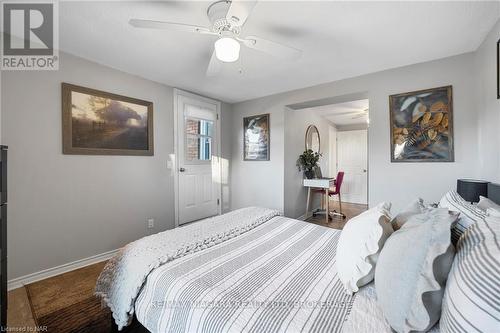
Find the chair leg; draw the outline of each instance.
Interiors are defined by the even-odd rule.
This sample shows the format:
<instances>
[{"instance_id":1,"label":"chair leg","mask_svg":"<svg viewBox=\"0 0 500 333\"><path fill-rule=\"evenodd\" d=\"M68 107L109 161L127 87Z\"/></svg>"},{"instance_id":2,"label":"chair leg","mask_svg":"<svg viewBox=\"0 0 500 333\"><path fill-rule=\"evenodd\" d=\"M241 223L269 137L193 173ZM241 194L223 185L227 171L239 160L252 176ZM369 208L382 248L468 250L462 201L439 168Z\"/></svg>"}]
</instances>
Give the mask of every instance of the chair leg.
<instances>
[{"instance_id":1,"label":"chair leg","mask_svg":"<svg viewBox=\"0 0 500 333\"><path fill-rule=\"evenodd\" d=\"M326 222L328 225L330 217L329 214L329 197L328 193L329 189L325 189L325 195L324 193L325 201L325 208Z\"/></svg>"},{"instance_id":2,"label":"chair leg","mask_svg":"<svg viewBox=\"0 0 500 333\"><path fill-rule=\"evenodd\" d=\"M341 199L341 195L339 192L338 196L339 200L339 211L342 215L342 204Z\"/></svg>"},{"instance_id":3,"label":"chair leg","mask_svg":"<svg viewBox=\"0 0 500 333\"><path fill-rule=\"evenodd\" d=\"M339 211L342 216L343 220L344 219L347 217L343 214L342 209L342 204L341 195L340 193L338 194L339 198Z\"/></svg>"}]
</instances>

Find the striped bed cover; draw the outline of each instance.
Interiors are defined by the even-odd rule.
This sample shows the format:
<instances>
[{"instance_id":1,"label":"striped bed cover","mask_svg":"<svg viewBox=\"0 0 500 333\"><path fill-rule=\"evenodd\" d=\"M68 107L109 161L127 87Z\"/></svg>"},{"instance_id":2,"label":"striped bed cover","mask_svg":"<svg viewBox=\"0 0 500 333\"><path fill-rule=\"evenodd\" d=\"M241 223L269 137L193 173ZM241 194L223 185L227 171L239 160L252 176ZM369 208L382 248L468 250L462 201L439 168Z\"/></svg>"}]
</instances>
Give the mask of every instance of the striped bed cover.
<instances>
[{"instance_id":1,"label":"striped bed cover","mask_svg":"<svg viewBox=\"0 0 500 333\"><path fill-rule=\"evenodd\" d=\"M135 303L135 310L138 321L152 332L340 332L352 306L355 297L346 294L337 276L335 254L340 231L284 217L275 217L267 222L239 236L207 249L178 259L159 267L150 273Z\"/></svg>"}]
</instances>

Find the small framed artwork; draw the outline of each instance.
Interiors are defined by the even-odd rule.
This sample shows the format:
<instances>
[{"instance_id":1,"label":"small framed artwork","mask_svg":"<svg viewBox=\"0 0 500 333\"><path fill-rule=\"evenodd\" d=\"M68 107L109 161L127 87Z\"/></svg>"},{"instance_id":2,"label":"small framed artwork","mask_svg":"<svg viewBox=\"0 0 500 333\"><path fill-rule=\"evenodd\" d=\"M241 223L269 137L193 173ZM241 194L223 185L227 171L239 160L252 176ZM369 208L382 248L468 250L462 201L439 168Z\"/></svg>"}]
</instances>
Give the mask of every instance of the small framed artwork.
<instances>
[{"instance_id":1,"label":"small framed artwork","mask_svg":"<svg viewBox=\"0 0 500 333\"><path fill-rule=\"evenodd\" d=\"M497 99L500 99L500 40L498 40L497 45Z\"/></svg>"},{"instance_id":2,"label":"small framed artwork","mask_svg":"<svg viewBox=\"0 0 500 333\"><path fill-rule=\"evenodd\" d=\"M243 118L244 145L243 149L244 159L246 161L270 161L270 114L262 114Z\"/></svg>"},{"instance_id":3,"label":"small framed artwork","mask_svg":"<svg viewBox=\"0 0 500 333\"><path fill-rule=\"evenodd\" d=\"M153 142L153 103L133 98L70 84L62 83L62 114L63 136L63 154L94 155L139 155L150 156L154 155Z\"/></svg>"},{"instance_id":4,"label":"small framed artwork","mask_svg":"<svg viewBox=\"0 0 500 333\"><path fill-rule=\"evenodd\" d=\"M453 117L452 86L441 87L393 95L389 96L390 114L391 148L391 162L454 162L453 131Z\"/></svg>"}]
</instances>

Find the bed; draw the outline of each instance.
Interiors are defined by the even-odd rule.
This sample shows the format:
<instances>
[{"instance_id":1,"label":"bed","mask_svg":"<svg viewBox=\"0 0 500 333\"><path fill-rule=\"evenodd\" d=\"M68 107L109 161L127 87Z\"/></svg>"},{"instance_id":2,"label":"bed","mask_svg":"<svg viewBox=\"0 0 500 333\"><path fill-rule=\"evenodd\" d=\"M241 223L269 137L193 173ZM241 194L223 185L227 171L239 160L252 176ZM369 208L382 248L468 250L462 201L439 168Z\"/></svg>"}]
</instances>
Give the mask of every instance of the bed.
<instances>
[{"instance_id":1,"label":"bed","mask_svg":"<svg viewBox=\"0 0 500 333\"><path fill-rule=\"evenodd\" d=\"M272 332L284 331L291 332L340 332L354 299L345 293L336 275L335 254L339 231L283 217L274 217L265 223L237 237L205 250L182 258L159 267L150 274L135 304L135 313L139 322L152 332Z\"/></svg>"},{"instance_id":2,"label":"bed","mask_svg":"<svg viewBox=\"0 0 500 333\"><path fill-rule=\"evenodd\" d=\"M392 332L391 328L385 319L378 304L373 283L363 287L354 295L346 294L339 280L336 267L336 250L341 231L281 216L275 211L262 208L250 207L145 238L130 244L106 266L97 284L96 293L111 310L118 330L129 332L292 332ZM492 200L499 202L499 185L491 185ZM439 332L439 325L435 325L430 332Z\"/></svg>"},{"instance_id":3,"label":"bed","mask_svg":"<svg viewBox=\"0 0 500 333\"><path fill-rule=\"evenodd\" d=\"M246 230L222 240L161 263L155 262L148 266L158 266L144 274L145 278L133 300L132 308L123 307L127 310L127 317L120 317L120 311L112 299L114 281L122 281L117 272L126 266L136 267L134 255L131 263L120 268L116 265L102 274L96 292L112 310L119 329L136 320L150 332L296 332L340 332L356 297L345 293L337 276L335 264L335 254L340 231L280 216L278 212L254 207L236 211L175 230L185 229L182 233L207 234L195 228L200 224L217 226L211 233L210 239L241 226ZM246 227L253 222L243 221L243 216L255 216L248 220L261 220L250 227ZM220 226L225 223L221 218L227 220L241 220L235 224ZM159 237L172 238L169 231ZM195 237L197 243L208 243ZM115 293L124 294L122 290Z\"/></svg>"}]
</instances>

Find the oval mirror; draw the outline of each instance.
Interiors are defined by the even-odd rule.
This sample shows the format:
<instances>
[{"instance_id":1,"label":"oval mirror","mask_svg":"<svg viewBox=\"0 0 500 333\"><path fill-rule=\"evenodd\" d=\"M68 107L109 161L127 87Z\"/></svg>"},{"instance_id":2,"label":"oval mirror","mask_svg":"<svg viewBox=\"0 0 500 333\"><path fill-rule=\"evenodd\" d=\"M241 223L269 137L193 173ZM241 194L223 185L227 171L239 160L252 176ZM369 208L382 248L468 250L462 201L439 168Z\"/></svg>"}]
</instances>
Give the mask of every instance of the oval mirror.
<instances>
[{"instance_id":1,"label":"oval mirror","mask_svg":"<svg viewBox=\"0 0 500 333\"><path fill-rule=\"evenodd\" d=\"M312 125L309 125L306 131L305 140L305 150L310 149L314 152L316 152L320 153L320 135L318 130L316 126Z\"/></svg>"}]
</instances>

